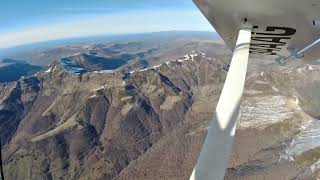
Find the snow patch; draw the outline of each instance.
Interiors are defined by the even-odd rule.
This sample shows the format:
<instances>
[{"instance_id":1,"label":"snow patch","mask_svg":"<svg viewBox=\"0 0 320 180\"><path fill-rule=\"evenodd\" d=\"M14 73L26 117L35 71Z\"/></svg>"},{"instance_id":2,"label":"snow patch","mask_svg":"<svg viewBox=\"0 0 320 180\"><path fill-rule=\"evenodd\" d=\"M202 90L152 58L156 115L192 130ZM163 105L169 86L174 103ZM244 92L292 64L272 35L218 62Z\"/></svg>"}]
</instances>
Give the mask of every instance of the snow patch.
<instances>
[{"instance_id":1,"label":"snow patch","mask_svg":"<svg viewBox=\"0 0 320 180\"><path fill-rule=\"evenodd\" d=\"M310 150L313 149L320 147L320 130L319 132L320 126L320 120L319 120L314 119L309 121L309 123L301 128L302 132L297 135L292 141L290 145L287 148L282 156L285 159L294 159L295 156L301 155L301 154Z\"/></svg>"},{"instance_id":2,"label":"snow patch","mask_svg":"<svg viewBox=\"0 0 320 180\"><path fill-rule=\"evenodd\" d=\"M302 73L307 71L311 71L315 70L313 66L309 64L306 64L306 66L298 68L297 71L298 73Z\"/></svg>"},{"instance_id":3,"label":"snow patch","mask_svg":"<svg viewBox=\"0 0 320 180\"><path fill-rule=\"evenodd\" d=\"M266 79L265 74L263 71L260 73L261 77L263 77L264 80L267 81L267 77Z\"/></svg>"},{"instance_id":4,"label":"snow patch","mask_svg":"<svg viewBox=\"0 0 320 180\"><path fill-rule=\"evenodd\" d=\"M143 72L150 69L151 68L144 68L146 69L139 70L139 72Z\"/></svg>"},{"instance_id":5,"label":"snow patch","mask_svg":"<svg viewBox=\"0 0 320 180\"><path fill-rule=\"evenodd\" d=\"M298 107L299 105L299 101L298 97L294 96L295 98L295 103Z\"/></svg>"},{"instance_id":6,"label":"snow patch","mask_svg":"<svg viewBox=\"0 0 320 180\"><path fill-rule=\"evenodd\" d=\"M43 72L48 73L52 72L52 67L50 68Z\"/></svg>"},{"instance_id":7,"label":"snow patch","mask_svg":"<svg viewBox=\"0 0 320 180\"><path fill-rule=\"evenodd\" d=\"M97 95L93 95L89 97L89 99L97 97Z\"/></svg>"},{"instance_id":8,"label":"snow patch","mask_svg":"<svg viewBox=\"0 0 320 180\"><path fill-rule=\"evenodd\" d=\"M108 85L104 85L98 88L93 89L92 91L97 91L105 89L107 86Z\"/></svg>"},{"instance_id":9,"label":"snow patch","mask_svg":"<svg viewBox=\"0 0 320 180\"><path fill-rule=\"evenodd\" d=\"M278 92L280 92L279 89L275 88L277 87L272 86L272 90Z\"/></svg>"},{"instance_id":10,"label":"snow patch","mask_svg":"<svg viewBox=\"0 0 320 180\"><path fill-rule=\"evenodd\" d=\"M302 68L298 68L297 71L298 73L302 73L303 69Z\"/></svg>"},{"instance_id":11,"label":"snow patch","mask_svg":"<svg viewBox=\"0 0 320 180\"><path fill-rule=\"evenodd\" d=\"M184 56L183 57L178 59L165 62L165 63L169 68L173 68L174 70L174 65L173 67L171 63L173 62L177 62L181 63L185 61L194 61L194 59L195 57L200 55L204 57L206 59L211 59L207 57L206 58L206 54L201 52L195 51L193 51L192 54L188 54ZM156 70L160 68L163 64L159 64L161 65L156 65L152 67L139 70L139 72L142 72L153 69ZM135 73L135 71L131 71L130 74Z\"/></svg>"},{"instance_id":12,"label":"snow patch","mask_svg":"<svg viewBox=\"0 0 320 180\"><path fill-rule=\"evenodd\" d=\"M247 76L247 80L248 80L256 76L256 74L254 74L248 77Z\"/></svg>"},{"instance_id":13,"label":"snow patch","mask_svg":"<svg viewBox=\"0 0 320 180\"><path fill-rule=\"evenodd\" d=\"M316 171L320 169L320 160L317 161L313 164L310 166L310 169L313 174L317 172Z\"/></svg>"},{"instance_id":14,"label":"snow patch","mask_svg":"<svg viewBox=\"0 0 320 180\"><path fill-rule=\"evenodd\" d=\"M153 69L155 70L162 66L162 64L158 65L157 65L150 68L146 68L141 70L138 71L141 72L142 72Z\"/></svg>"},{"instance_id":15,"label":"snow patch","mask_svg":"<svg viewBox=\"0 0 320 180\"><path fill-rule=\"evenodd\" d=\"M239 123L239 127L245 128L252 127L264 127L264 126L273 124L284 120L291 116L294 113L287 109L286 98L282 96L267 96L263 97L255 97L249 98L241 104L241 117Z\"/></svg>"},{"instance_id":16,"label":"snow patch","mask_svg":"<svg viewBox=\"0 0 320 180\"><path fill-rule=\"evenodd\" d=\"M263 92L263 91L249 90L248 91L247 89L246 94L251 95L255 95L264 93Z\"/></svg>"},{"instance_id":17,"label":"snow patch","mask_svg":"<svg viewBox=\"0 0 320 180\"><path fill-rule=\"evenodd\" d=\"M257 84L265 85L270 83L269 82L258 80L254 82Z\"/></svg>"},{"instance_id":18,"label":"snow patch","mask_svg":"<svg viewBox=\"0 0 320 180\"><path fill-rule=\"evenodd\" d=\"M56 70L56 66L52 67L51 67L45 71L43 72L46 74L53 72Z\"/></svg>"},{"instance_id":19,"label":"snow patch","mask_svg":"<svg viewBox=\"0 0 320 180\"><path fill-rule=\"evenodd\" d=\"M152 69L157 69L163 65L161 64L159 65L153 66Z\"/></svg>"},{"instance_id":20,"label":"snow patch","mask_svg":"<svg viewBox=\"0 0 320 180\"><path fill-rule=\"evenodd\" d=\"M101 74L108 73L112 73L115 71L111 70L103 70L99 71L93 71L93 73Z\"/></svg>"},{"instance_id":21,"label":"snow patch","mask_svg":"<svg viewBox=\"0 0 320 180\"><path fill-rule=\"evenodd\" d=\"M197 55L190 55L192 61L194 61L194 57Z\"/></svg>"},{"instance_id":22,"label":"snow patch","mask_svg":"<svg viewBox=\"0 0 320 180\"><path fill-rule=\"evenodd\" d=\"M308 70L313 70L313 67L311 65L307 64L308 68Z\"/></svg>"}]
</instances>

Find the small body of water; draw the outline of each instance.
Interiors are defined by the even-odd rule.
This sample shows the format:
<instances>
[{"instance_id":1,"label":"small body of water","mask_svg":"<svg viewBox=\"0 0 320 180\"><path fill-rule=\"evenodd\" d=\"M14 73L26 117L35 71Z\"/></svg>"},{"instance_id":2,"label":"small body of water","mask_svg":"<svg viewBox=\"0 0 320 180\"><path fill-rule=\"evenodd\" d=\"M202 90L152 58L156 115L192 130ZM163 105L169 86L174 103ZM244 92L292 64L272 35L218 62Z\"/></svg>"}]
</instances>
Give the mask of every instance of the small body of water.
<instances>
[{"instance_id":1,"label":"small body of water","mask_svg":"<svg viewBox=\"0 0 320 180\"><path fill-rule=\"evenodd\" d=\"M71 60L63 58L60 61L60 62L62 65L65 71L73 73L80 73L80 74L88 72L84 69L85 68L80 67Z\"/></svg>"}]
</instances>

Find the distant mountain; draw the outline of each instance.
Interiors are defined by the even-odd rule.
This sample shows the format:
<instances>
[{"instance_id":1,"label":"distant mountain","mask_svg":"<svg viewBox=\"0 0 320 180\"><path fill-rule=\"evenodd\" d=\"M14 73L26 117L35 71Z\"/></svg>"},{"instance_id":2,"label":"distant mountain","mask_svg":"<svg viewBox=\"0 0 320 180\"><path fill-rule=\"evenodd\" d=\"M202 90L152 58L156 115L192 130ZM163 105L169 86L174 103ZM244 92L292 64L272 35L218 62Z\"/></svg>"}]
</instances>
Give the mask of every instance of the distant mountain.
<instances>
[{"instance_id":1,"label":"distant mountain","mask_svg":"<svg viewBox=\"0 0 320 180\"><path fill-rule=\"evenodd\" d=\"M132 61L130 67L138 67L142 68L165 62L184 55L194 50L198 50L206 53L210 55L224 56L224 54L230 53L220 38L214 32L177 32L173 31L171 32L149 33L143 34L106 37L101 36L94 38L93 37L77 41L71 44L72 40L63 40L59 43L55 43L51 46L37 46L34 48L24 48L20 51L7 50L7 53L2 58L21 59L25 59L28 63L43 66L47 65L55 61L67 57L73 56L76 54L82 54L95 55L104 58L115 58L121 56L121 54L134 54L139 55L139 53L143 53L144 55ZM128 71L135 70L129 68Z\"/></svg>"},{"instance_id":2,"label":"distant mountain","mask_svg":"<svg viewBox=\"0 0 320 180\"><path fill-rule=\"evenodd\" d=\"M4 60L0 60L0 83L3 83L16 81L20 79L21 77L25 76L29 76L34 74L42 69L42 67L41 66L31 65L25 62L25 61L9 59L2 59Z\"/></svg>"},{"instance_id":3,"label":"distant mountain","mask_svg":"<svg viewBox=\"0 0 320 180\"><path fill-rule=\"evenodd\" d=\"M55 40L42 42L24 45L19 46L5 49L0 49L0 58L10 57L15 56L18 54L22 54L26 55L38 50L51 49L64 46L70 46L83 45L112 42L143 42L160 41L176 39L220 39L217 33L209 31L164 31L162 32L141 33L135 34L108 35L103 35L84 37Z\"/></svg>"}]
</instances>

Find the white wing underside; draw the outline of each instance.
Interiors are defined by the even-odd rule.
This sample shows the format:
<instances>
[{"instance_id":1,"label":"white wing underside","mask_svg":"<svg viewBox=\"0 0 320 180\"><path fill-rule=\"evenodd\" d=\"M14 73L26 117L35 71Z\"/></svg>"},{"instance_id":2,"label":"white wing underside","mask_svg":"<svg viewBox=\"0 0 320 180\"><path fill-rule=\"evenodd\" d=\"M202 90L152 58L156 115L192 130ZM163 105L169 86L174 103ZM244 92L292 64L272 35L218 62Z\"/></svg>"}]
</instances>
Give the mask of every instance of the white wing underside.
<instances>
[{"instance_id":1,"label":"white wing underside","mask_svg":"<svg viewBox=\"0 0 320 180\"><path fill-rule=\"evenodd\" d=\"M226 169L235 132L236 122L238 118L240 103L243 92L246 74L249 55L258 57L262 59L277 59L280 63L290 58L316 62L320 55L320 0L194 0L195 3L213 26L226 43L234 52L230 67L224 87L217 106L215 115L210 124L210 127L196 166L191 176L190 180L222 180ZM247 21L254 26L252 29L241 29L242 24Z\"/></svg>"},{"instance_id":2,"label":"white wing underside","mask_svg":"<svg viewBox=\"0 0 320 180\"><path fill-rule=\"evenodd\" d=\"M280 56L288 56L292 53L291 49L298 51L302 49L319 38L320 36L320 0L194 0L195 3L231 49L234 49L237 35L241 22L245 17L254 26L251 44L251 55L264 58L274 59ZM307 61L318 60L320 53L320 44L318 44L304 54L303 60Z\"/></svg>"}]
</instances>

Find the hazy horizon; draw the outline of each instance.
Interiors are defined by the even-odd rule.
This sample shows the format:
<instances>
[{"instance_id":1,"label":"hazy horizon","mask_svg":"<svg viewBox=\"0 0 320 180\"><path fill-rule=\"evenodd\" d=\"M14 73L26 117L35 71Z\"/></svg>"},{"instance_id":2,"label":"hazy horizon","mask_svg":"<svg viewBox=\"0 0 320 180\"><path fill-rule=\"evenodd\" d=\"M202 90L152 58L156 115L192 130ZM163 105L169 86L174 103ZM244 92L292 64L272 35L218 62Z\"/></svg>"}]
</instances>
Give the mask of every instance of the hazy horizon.
<instances>
[{"instance_id":1,"label":"hazy horizon","mask_svg":"<svg viewBox=\"0 0 320 180\"><path fill-rule=\"evenodd\" d=\"M39 2L35 0L28 1L27 5L20 8L18 0L7 0L0 8L0 23L2 27L0 31L0 48L7 48L39 42L70 38L75 38L102 35L109 35L130 34L154 32L165 31L214 31L211 26L193 3L192 0L188 1L182 0L174 0L169 2L155 1L157 0L150 1L142 0L137 2L132 0L108 1L92 0L94 1L65 1L59 0L52 2Z\"/></svg>"},{"instance_id":2,"label":"hazy horizon","mask_svg":"<svg viewBox=\"0 0 320 180\"><path fill-rule=\"evenodd\" d=\"M110 42L115 42L138 41L143 41L147 39L162 38L169 38L173 36L197 36L201 37L206 36L204 37L220 38L216 32L212 31L162 31L158 32L151 32L139 33L121 34L117 34L109 35L111 34L99 35L87 36L72 38L65 38L54 40L50 40L44 41L25 44L12 47L8 48L0 48L0 58L6 58L12 54L23 51L27 51L35 49L42 49L51 48L59 46L73 45L92 44Z\"/></svg>"}]
</instances>

